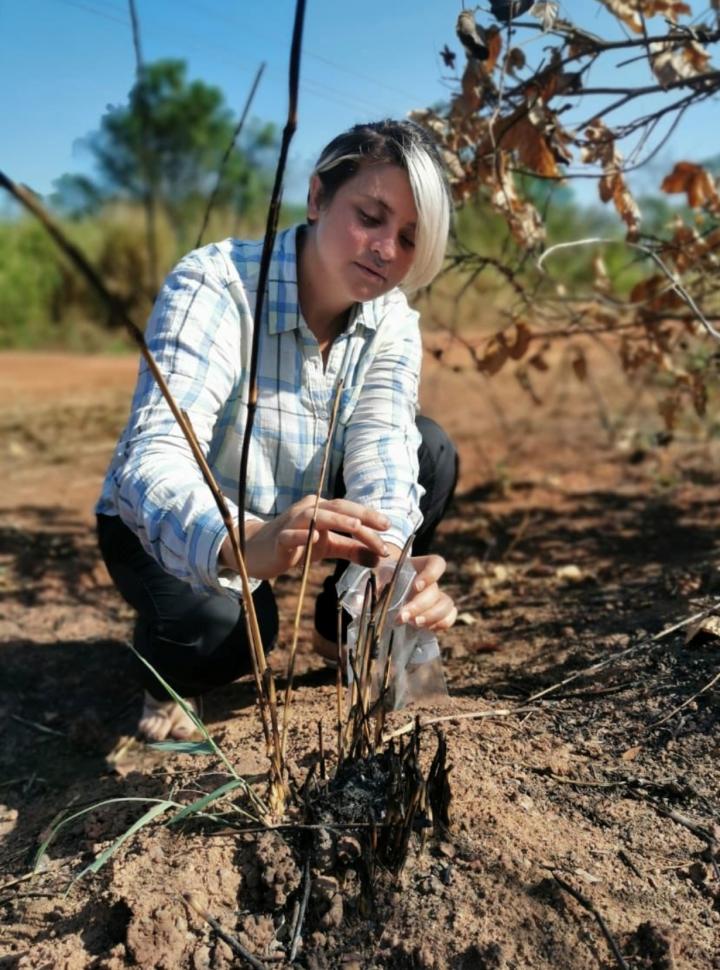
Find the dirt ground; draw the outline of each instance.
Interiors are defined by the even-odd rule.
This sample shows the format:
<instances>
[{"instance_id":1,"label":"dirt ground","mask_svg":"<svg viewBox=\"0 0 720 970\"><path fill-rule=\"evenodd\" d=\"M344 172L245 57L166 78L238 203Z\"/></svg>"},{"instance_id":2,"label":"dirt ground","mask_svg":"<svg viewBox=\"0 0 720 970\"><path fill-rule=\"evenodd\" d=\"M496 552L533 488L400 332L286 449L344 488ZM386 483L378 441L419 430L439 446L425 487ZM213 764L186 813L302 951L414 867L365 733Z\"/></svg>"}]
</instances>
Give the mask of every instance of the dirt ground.
<instances>
[{"instance_id":1,"label":"dirt ground","mask_svg":"<svg viewBox=\"0 0 720 970\"><path fill-rule=\"evenodd\" d=\"M391 714L389 727L442 716L451 765L450 831L413 846L401 876L378 873L371 907L353 891L353 867L315 874L295 965L307 968L457 970L628 968L651 970L720 968L720 804L719 639L709 634L685 644L685 629L664 632L714 602L720 587L718 438L713 427L666 442L648 396L628 392L613 370L598 363L588 383L573 382L561 362L536 381L537 407L508 372L488 382L477 372L440 365L428 356L423 407L450 430L462 454L459 495L442 529L439 551L449 560L448 585L461 606L461 622L441 640L449 703ZM190 891L263 967L286 967L288 928L303 892L306 846L299 828L243 833L228 826L163 827L162 818L127 840L104 868L68 883L148 808L139 801L112 802L67 823L29 876L42 838L63 815L115 798L191 800L226 780L214 759L154 753L131 741L140 701L127 649L133 618L110 585L93 544L92 506L114 439L124 419L136 368L133 360L0 354L0 446L3 474L0 496L0 867L0 968L218 968L248 965L180 897ZM208 696L204 720L231 762L264 795L267 764L249 679ZM289 749L292 773L302 780L317 750L317 721L322 721L329 763L333 763L335 681L312 654L303 633ZM280 578L276 587L285 623L271 662L282 680L298 583L296 576ZM423 731L423 764L435 749L430 726Z\"/></svg>"}]
</instances>

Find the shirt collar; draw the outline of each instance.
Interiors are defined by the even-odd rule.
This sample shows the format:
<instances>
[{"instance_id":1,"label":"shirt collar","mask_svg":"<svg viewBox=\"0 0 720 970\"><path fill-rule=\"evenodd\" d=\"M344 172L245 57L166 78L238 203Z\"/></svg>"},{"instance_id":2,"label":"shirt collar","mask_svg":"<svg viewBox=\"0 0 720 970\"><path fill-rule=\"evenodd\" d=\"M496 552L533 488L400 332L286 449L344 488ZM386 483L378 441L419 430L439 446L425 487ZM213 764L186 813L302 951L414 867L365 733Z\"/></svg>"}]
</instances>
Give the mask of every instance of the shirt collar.
<instances>
[{"instance_id":1,"label":"shirt collar","mask_svg":"<svg viewBox=\"0 0 720 970\"><path fill-rule=\"evenodd\" d=\"M273 247L268 284L267 316L269 333L278 334L299 328L300 323L300 311L297 278L297 234L305 228L304 224L297 224L278 233ZM378 328L380 299L363 303L355 303L351 310L346 334L353 333L360 325L374 331Z\"/></svg>"}]
</instances>

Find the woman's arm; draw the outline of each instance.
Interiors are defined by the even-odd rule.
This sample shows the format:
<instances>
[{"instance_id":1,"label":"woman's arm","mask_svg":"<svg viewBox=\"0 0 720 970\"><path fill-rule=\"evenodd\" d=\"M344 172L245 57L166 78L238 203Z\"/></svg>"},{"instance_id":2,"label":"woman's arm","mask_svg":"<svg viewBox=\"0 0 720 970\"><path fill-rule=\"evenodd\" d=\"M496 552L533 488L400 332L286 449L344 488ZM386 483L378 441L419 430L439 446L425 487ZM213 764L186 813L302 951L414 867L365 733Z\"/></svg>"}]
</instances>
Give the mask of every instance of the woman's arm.
<instances>
[{"instance_id":1,"label":"woman's arm","mask_svg":"<svg viewBox=\"0 0 720 970\"><path fill-rule=\"evenodd\" d=\"M218 587L217 556L225 531L220 514L180 429L147 368L142 363L129 422L115 458L113 476L117 509L123 521L137 534L144 547L172 574L197 586ZM223 273L222 257L202 252L187 256L167 278L157 299L146 333L147 344L165 377L178 406L188 414L203 451L208 454L215 425L232 394L237 391L241 370L241 339L247 335L249 310L239 305ZM233 516L237 519L237 508L229 501Z\"/></svg>"},{"instance_id":2,"label":"woman's arm","mask_svg":"<svg viewBox=\"0 0 720 970\"><path fill-rule=\"evenodd\" d=\"M418 482L418 450L420 436L415 422L422 352L417 314L399 297L398 304L384 321L376 356L368 371L346 434L344 473L348 497L385 513L392 524L383 534L390 558L397 559L406 540L421 522L419 502L423 492ZM436 554L409 558L418 573L399 621L434 630L449 628L455 622L457 611L450 596L441 590L438 583L446 568L446 561Z\"/></svg>"}]
</instances>

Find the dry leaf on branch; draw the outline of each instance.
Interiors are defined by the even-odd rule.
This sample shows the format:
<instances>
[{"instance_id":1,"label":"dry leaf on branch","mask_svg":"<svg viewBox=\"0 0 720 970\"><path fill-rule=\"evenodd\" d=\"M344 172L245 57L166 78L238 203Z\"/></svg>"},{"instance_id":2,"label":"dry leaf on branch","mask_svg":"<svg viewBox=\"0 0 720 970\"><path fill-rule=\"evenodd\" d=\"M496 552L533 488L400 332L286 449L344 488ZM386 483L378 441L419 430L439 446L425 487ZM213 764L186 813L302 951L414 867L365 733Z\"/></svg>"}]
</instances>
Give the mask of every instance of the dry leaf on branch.
<instances>
[{"instance_id":1,"label":"dry leaf on branch","mask_svg":"<svg viewBox=\"0 0 720 970\"><path fill-rule=\"evenodd\" d=\"M600 0L605 7L634 32L639 34L643 32L643 19L659 15L674 22L678 16L691 14L691 7L680 0Z\"/></svg>"},{"instance_id":2,"label":"dry leaf on branch","mask_svg":"<svg viewBox=\"0 0 720 970\"><path fill-rule=\"evenodd\" d=\"M512 344L507 344L508 353L511 358L515 360L520 360L526 353L530 345L532 338L532 333L526 324L522 321L515 322L515 339ZM506 340L505 336L501 336Z\"/></svg>"},{"instance_id":3,"label":"dry leaf on branch","mask_svg":"<svg viewBox=\"0 0 720 970\"><path fill-rule=\"evenodd\" d=\"M695 78L707 72L710 55L701 44L694 40L679 45L675 41L665 42L654 42L649 45L650 53L650 64L653 72L662 86L666 87L678 81Z\"/></svg>"},{"instance_id":4,"label":"dry leaf on branch","mask_svg":"<svg viewBox=\"0 0 720 970\"><path fill-rule=\"evenodd\" d=\"M501 335L497 335L490 340L484 353L481 357L476 356L476 363L477 369L488 376L492 376L500 370L507 360L509 356L507 346L504 340L500 339Z\"/></svg>"},{"instance_id":5,"label":"dry leaf on branch","mask_svg":"<svg viewBox=\"0 0 720 970\"><path fill-rule=\"evenodd\" d=\"M676 309L684 305L682 299L674 289L665 275L654 274L638 282L632 289L630 295L630 303L639 304L654 315L660 312Z\"/></svg>"},{"instance_id":6,"label":"dry leaf on branch","mask_svg":"<svg viewBox=\"0 0 720 970\"><path fill-rule=\"evenodd\" d=\"M567 147L571 140L561 127L555 114L543 104L537 102L532 108L520 107L513 114L499 119L493 131L497 146L501 149L514 152L522 166L545 177L561 178L562 174L557 166L558 162L568 163L572 157Z\"/></svg>"},{"instance_id":7,"label":"dry leaf on branch","mask_svg":"<svg viewBox=\"0 0 720 970\"><path fill-rule=\"evenodd\" d=\"M612 201L617 211L626 225L628 239L637 237L641 216L640 211L628 188L621 170L622 156L616 147L614 135L601 120L597 119L585 128L586 143L582 150L582 159L585 163L602 165L603 173L599 183L599 195L603 202Z\"/></svg>"},{"instance_id":8,"label":"dry leaf on branch","mask_svg":"<svg viewBox=\"0 0 720 970\"><path fill-rule=\"evenodd\" d=\"M690 162L683 161L676 163L672 171L664 179L661 185L661 190L669 194L685 192L687 196L688 205L693 208L707 208L714 213L720 212L720 199L715 181L710 173L700 165Z\"/></svg>"}]
</instances>

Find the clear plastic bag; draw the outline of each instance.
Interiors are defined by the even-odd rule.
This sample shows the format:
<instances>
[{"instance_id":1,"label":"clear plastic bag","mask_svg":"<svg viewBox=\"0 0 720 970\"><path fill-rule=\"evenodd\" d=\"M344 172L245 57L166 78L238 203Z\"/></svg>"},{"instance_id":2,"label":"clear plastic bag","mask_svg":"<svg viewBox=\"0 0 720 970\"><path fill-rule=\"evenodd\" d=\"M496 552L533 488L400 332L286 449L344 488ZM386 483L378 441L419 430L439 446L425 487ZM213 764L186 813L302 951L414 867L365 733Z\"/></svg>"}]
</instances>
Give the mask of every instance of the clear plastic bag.
<instances>
[{"instance_id":1,"label":"clear plastic bag","mask_svg":"<svg viewBox=\"0 0 720 970\"><path fill-rule=\"evenodd\" d=\"M386 621L373 658L371 699L374 703L380 697L390 650L389 675L383 701L386 709L399 710L414 702L431 700L437 702L448 697L437 638L432 632L406 624L397 624L397 618L408 597L416 572L412 565L406 561L401 567L389 606ZM348 684L352 683L353 673L349 657L354 660L366 589L371 573L370 569L351 564L343 574L337 584L338 595L343 606L352 618L347 634L347 646L346 675ZM379 594L391 579L395 564L382 564L375 572Z\"/></svg>"}]
</instances>

